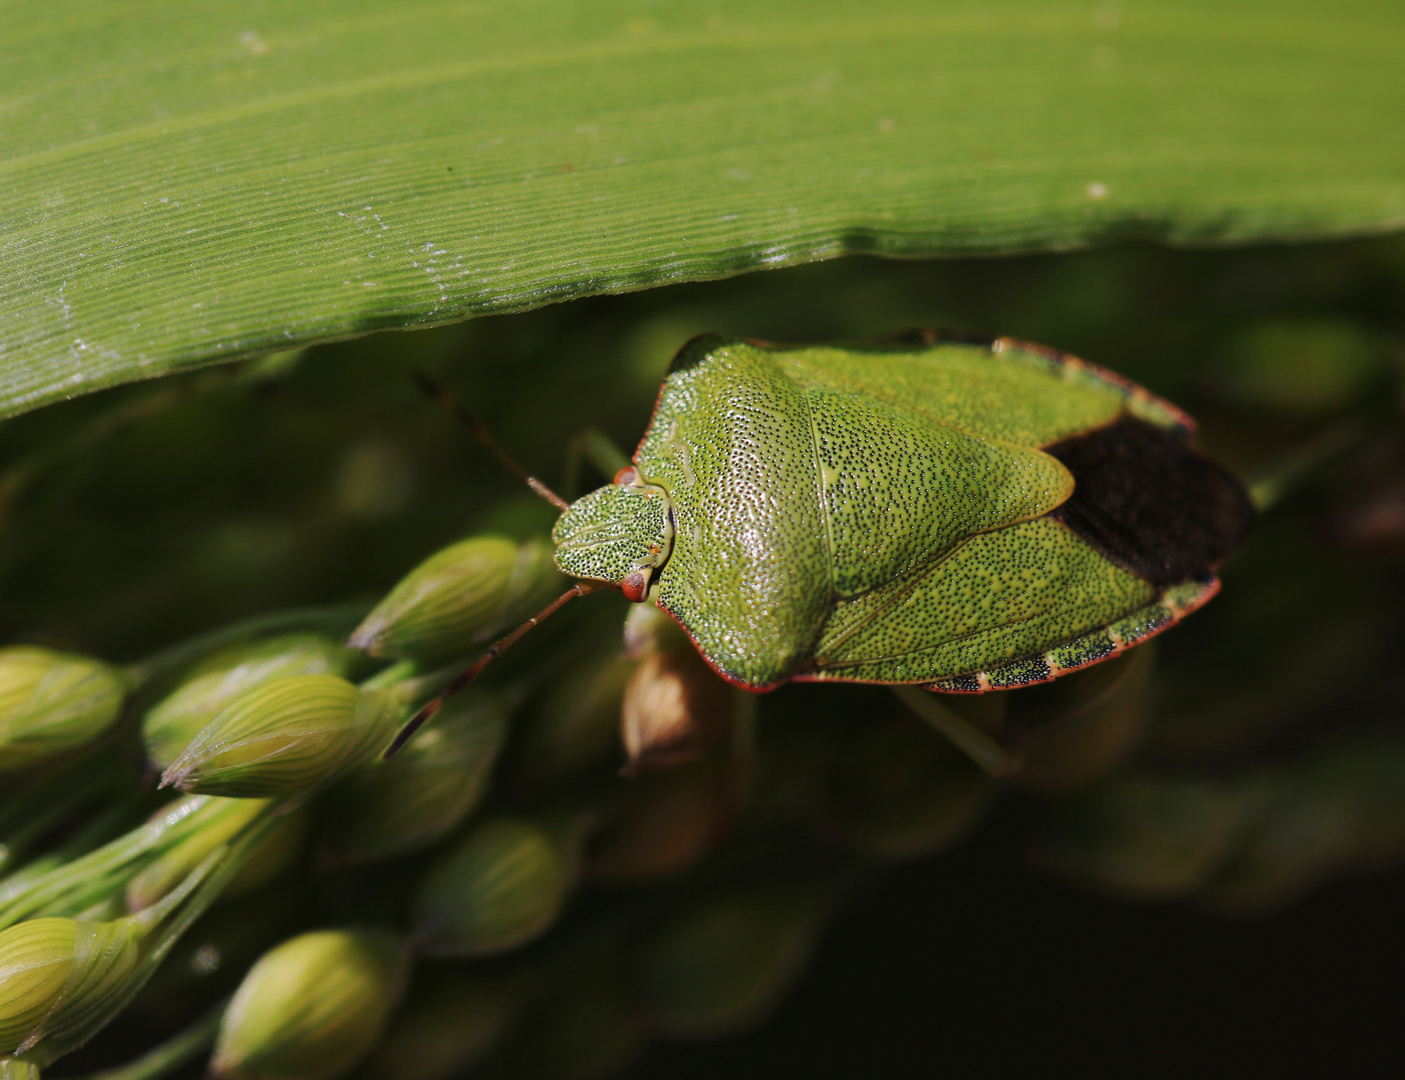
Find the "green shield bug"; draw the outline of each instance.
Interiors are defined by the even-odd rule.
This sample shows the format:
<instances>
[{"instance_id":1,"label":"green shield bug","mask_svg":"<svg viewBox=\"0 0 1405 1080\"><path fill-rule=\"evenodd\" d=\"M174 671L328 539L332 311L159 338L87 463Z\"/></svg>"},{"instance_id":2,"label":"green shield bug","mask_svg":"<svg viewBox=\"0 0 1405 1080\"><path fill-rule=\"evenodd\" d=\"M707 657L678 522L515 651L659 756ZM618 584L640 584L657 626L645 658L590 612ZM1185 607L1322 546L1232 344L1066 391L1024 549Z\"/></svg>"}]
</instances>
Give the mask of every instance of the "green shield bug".
<instances>
[{"instance_id":1,"label":"green shield bug","mask_svg":"<svg viewBox=\"0 0 1405 1080\"><path fill-rule=\"evenodd\" d=\"M569 504L530 481L562 510L553 533L557 566L580 582L542 614L594 589L616 586L633 602L653 602L676 619L718 675L743 688L763 692L791 679L922 685L938 692L975 693L1030 685L1108 659L1172 625L1218 592L1217 567L1243 539L1253 512L1241 484L1189 444L1194 422L1179 409L1120 376L1056 351L1002 337L991 342L920 330L860 344L789 346L704 335L688 343L673 360L633 463L608 484ZM462 685L542 616L505 638L455 683ZM435 711L431 702L402 735Z\"/></svg>"}]
</instances>

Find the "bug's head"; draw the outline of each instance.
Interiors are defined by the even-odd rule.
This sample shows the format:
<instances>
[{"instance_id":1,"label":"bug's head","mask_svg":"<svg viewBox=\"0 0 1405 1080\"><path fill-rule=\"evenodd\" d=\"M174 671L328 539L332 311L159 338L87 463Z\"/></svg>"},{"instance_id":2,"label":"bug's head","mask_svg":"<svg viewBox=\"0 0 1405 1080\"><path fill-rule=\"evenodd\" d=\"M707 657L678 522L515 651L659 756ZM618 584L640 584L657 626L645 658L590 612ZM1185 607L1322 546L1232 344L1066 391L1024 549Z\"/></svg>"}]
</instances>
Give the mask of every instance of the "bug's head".
<instances>
[{"instance_id":1,"label":"bug's head","mask_svg":"<svg viewBox=\"0 0 1405 1080\"><path fill-rule=\"evenodd\" d=\"M613 483L598 489L571 504L559 518L553 530L556 564L563 573L573 577L604 581L618 585L628 600L639 603L647 598L650 586L670 555L673 537L673 523L669 495L663 487L646 481L632 465L619 471Z\"/></svg>"}]
</instances>

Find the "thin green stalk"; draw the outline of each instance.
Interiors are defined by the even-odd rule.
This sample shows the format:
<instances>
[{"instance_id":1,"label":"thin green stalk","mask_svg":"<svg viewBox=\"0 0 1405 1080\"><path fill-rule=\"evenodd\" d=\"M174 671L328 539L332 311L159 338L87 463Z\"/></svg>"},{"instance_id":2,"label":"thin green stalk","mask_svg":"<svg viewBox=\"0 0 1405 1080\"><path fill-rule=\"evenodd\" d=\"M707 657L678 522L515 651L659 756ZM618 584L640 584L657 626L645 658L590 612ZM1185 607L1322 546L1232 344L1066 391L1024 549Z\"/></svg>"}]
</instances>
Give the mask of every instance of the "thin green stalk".
<instances>
[{"instance_id":1,"label":"thin green stalk","mask_svg":"<svg viewBox=\"0 0 1405 1080\"><path fill-rule=\"evenodd\" d=\"M915 686L900 685L892 687L893 693L918 716L933 727L964 752L991 776L1000 777L1011 775L1019 769L1019 762L995 739L945 706L930 692Z\"/></svg>"},{"instance_id":2,"label":"thin green stalk","mask_svg":"<svg viewBox=\"0 0 1405 1080\"><path fill-rule=\"evenodd\" d=\"M20 866L8 874L0 873L0 901L20 895L28 888L30 883L56 868L88 854L99 844L122 830L124 824L128 823L139 800L125 799L117 803L100 809L59 844L46 850L43 855ZM14 850L17 855L23 852L23 846L17 846ZM0 858L0 871L5 866L4 860Z\"/></svg>"},{"instance_id":3,"label":"thin green stalk","mask_svg":"<svg viewBox=\"0 0 1405 1080\"><path fill-rule=\"evenodd\" d=\"M164 831L147 825L81 858L57 866L42 875L28 875L0 886L0 929L44 912L61 899L81 909L97 902L110 888L114 876L141 856L159 848L164 839Z\"/></svg>"},{"instance_id":4,"label":"thin green stalk","mask_svg":"<svg viewBox=\"0 0 1405 1080\"><path fill-rule=\"evenodd\" d=\"M81 1080L157 1080L183 1065L213 1045L228 998L224 998L191 1025L140 1057L122 1066L91 1074Z\"/></svg>"},{"instance_id":5,"label":"thin green stalk","mask_svg":"<svg viewBox=\"0 0 1405 1080\"><path fill-rule=\"evenodd\" d=\"M1275 457L1243 479L1255 510L1263 514L1321 466L1359 443L1367 432L1366 426L1359 418L1347 417L1330 425L1311 437Z\"/></svg>"},{"instance_id":6,"label":"thin green stalk","mask_svg":"<svg viewBox=\"0 0 1405 1080\"><path fill-rule=\"evenodd\" d=\"M123 888L133 872L132 865L179 842L209 821L209 815L200 818L199 812L211 799L207 796L195 796L182 801L179 807L88 854L40 876L7 886L0 883L0 929L38 915L80 911L102 901L116 889ZM54 907L63 904L61 912Z\"/></svg>"},{"instance_id":7,"label":"thin green stalk","mask_svg":"<svg viewBox=\"0 0 1405 1080\"><path fill-rule=\"evenodd\" d=\"M733 764L733 796L735 810L740 811L749 804L754 787L758 768L757 725L759 706L758 695L738 687L732 687L733 719L729 749Z\"/></svg>"},{"instance_id":8,"label":"thin green stalk","mask_svg":"<svg viewBox=\"0 0 1405 1080\"><path fill-rule=\"evenodd\" d=\"M563 478L563 492L567 498L575 498L579 493L582 464L588 461L606 479L612 478L622 469L631 464L629 457L606 435L594 428L588 428L577 435L569 444Z\"/></svg>"}]
</instances>

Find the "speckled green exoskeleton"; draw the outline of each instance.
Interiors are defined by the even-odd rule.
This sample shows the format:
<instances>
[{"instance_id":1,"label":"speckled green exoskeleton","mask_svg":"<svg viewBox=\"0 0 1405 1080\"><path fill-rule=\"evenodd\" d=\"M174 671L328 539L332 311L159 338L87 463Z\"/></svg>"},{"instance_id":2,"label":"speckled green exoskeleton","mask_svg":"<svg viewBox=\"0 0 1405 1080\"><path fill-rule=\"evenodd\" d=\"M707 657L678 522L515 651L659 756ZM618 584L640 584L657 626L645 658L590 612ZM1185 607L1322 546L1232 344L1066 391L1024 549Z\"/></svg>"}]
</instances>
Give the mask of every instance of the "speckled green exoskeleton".
<instances>
[{"instance_id":1,"label":"speckled green exoskeleton","mask_svg":"<svg viewBox=\"0 0 1405 1080\"><path fill-rule=\"evenodd\" d=\"M1041 682L1116 655L1178 621L1217 593L1216 567L1241 540L1252 514L1241 485L1189 445L1193 422L1174 406L1113 373L1047 349L1007 339L979 342L924 331L863 344L790 347L707 335L691 341L674 359L632 466L564 510L553 532L558 567L572 577L616 585L634 602L655 602L680 624L718 674L741 687L764 691L790 679L919 684L947 692L980 692Z\"/></svg>"}]
</instances>

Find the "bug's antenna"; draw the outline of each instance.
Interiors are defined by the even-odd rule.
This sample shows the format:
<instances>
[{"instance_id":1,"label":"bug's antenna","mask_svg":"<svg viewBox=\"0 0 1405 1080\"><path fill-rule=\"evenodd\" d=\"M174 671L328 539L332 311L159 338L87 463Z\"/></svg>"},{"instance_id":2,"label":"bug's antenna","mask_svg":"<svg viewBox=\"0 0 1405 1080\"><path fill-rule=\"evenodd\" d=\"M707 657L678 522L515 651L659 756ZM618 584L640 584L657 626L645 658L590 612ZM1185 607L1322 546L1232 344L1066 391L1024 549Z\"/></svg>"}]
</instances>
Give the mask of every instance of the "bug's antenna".
<instances>
[{"instance_id":1,"label":"bug's antenna","mask_svg":"<svg viewBox=\"0 0 1405 1080\"><path fill-rule=\"evenodd\" d=\"M389 759L397 754L420 727L435 715L448 699L472 682L486 666L509 648L524 635L571 600L609 586L604 581L579 581L539 612L505 636L494 642L480 658L453 679L438 696L426 704L401 728L383 754L383 759Z\"/></svg>"},{"instance_id":2,"label":"bug's antenna","mask_svg":"<svg viewBox=\"0 0 1405 1080\"><path fill-rule=\"evenodd\" d=\"M560 510L568 509L569 503L538 479L527 472L520 464L498 445L480 421L465 410L449 392L422 372L414 371L413 376L417 384L425 393L458 419L486 449L490 451L499 461L538 495Z\"/></svg>"}]
</instances>

